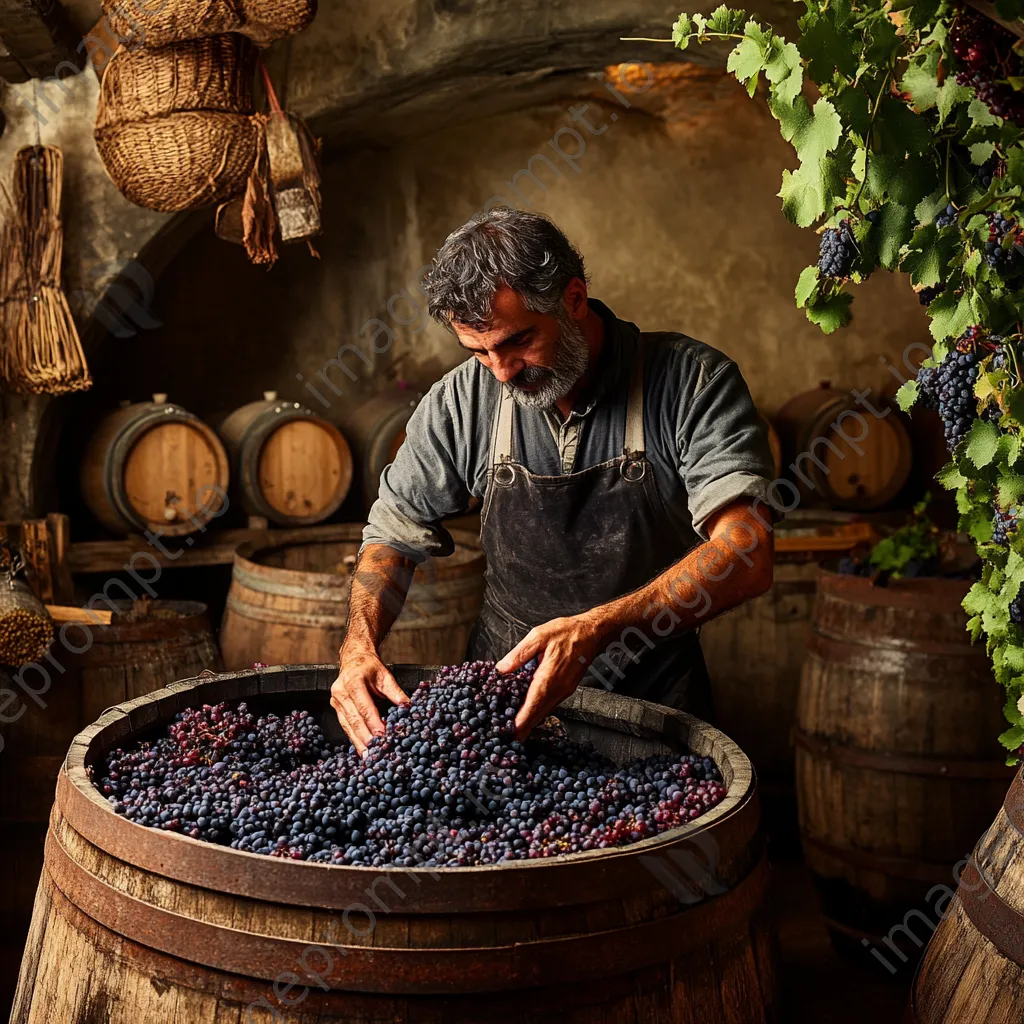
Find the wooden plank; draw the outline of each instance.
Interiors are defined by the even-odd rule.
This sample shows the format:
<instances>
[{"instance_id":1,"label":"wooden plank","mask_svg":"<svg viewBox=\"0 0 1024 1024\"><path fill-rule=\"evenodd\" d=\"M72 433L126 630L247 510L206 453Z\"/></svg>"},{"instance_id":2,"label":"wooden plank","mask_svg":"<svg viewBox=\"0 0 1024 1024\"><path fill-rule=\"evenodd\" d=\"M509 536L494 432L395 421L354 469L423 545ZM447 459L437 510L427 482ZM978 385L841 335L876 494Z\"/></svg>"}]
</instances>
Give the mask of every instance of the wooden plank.
<instances>
[{"instance_id":1,"label":"wooden plank","mask_svg":"<svg viewBox=\"0 0 1024 1024\"><path fill-rule=\"evenodd\" d=\"M48 513L46 518L50 539L50 558L54 601L69 605L74 599L74 590L68 560L68 554L70 543L70 521L67 515L59 513Z\"/></svg>"},{"instance_id":2,"label":"wooden plank","mask_svg":"<svg viewBox=\"0 0 1024 1024\"><path fill-rule=\"evenodd\" d=\"M47 604L46 608L55 624L60 624L68 622L74 622L98 625L110 625L113 613L109 611L101 611L72 606L67 606Z\"/></svg>"}]
</instances>

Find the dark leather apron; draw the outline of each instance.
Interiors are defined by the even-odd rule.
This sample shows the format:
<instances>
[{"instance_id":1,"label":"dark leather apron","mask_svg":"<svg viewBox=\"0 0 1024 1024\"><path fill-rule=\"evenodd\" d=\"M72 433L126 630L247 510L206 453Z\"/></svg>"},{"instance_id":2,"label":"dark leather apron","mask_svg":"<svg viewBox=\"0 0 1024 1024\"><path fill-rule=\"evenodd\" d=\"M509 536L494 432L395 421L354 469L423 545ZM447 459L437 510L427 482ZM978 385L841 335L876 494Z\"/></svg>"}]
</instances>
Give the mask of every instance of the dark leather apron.
<instances>
[{"instance_id":1,"label":"dark leather apron","mask_svg":"<svg viewBox=\"0 0 1024 1024\"><path fill-rule=\"evenodd\" d=\"M512 459L515 402L509 389L504 387L495 420L490 476L481 515L481 537L487 563L484 605L469 641L469 659L497 660L518 644L531 628L558 617L581 613L645 585L684 555L687 549L667 517L645 449L643 422L643 353L640 347L629 385L622 456L591 468L561 476L537 476ZM617 692L684 710L706 719L713 717L710 686L696 631L676 629L660 640L651 633L652 619L664 633L679 608L659 614L654 609L642 625L644 634L657 642L652 647L634 630L610 639L621 642L595 658L594 669ZM585 685L605 685L591 673Z\"/></svg>"}]
</instances>

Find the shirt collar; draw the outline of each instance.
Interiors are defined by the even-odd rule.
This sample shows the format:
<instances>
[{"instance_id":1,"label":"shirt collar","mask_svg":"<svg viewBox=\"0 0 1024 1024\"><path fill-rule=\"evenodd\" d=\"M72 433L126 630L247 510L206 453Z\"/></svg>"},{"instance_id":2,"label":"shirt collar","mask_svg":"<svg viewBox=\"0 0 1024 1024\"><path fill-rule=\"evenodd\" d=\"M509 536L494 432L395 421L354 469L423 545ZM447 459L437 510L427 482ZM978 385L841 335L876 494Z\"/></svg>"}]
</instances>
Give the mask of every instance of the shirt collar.
<instances>
[{"instance_id":1,"label":"shirt collar","mask_svg":"<svg viewBox=\"0 0 1024 1024\"><path fill-rule=\"evenodd\" d=\"M603 302L590 297L587 304L602 320L604 327L604 342L596 367L595 377L587 391L581 395L579 401L572 411L573 416L586 417L602 399L614 391L620 380L632 351L632 341L639 333L637 326L629 321L620 320Z\"/></svg>"}]
</instances>

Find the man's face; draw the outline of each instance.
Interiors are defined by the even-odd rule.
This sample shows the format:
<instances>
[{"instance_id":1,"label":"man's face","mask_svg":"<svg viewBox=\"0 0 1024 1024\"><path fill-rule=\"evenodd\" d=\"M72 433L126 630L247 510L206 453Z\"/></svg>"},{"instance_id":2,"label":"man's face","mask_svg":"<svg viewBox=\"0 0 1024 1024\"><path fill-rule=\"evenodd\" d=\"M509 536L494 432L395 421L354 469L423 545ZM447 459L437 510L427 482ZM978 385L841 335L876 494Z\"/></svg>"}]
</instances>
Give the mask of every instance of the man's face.
<instances>
[{"instance_id":1,"label":"man's face","mask_svg":"<svg viewBox=\"0 0 1024 1024\"><path fill-rule=\"evenodd\" d=\"M510 287L502 286L495 294L493 305L493 323L482 330L453 321L452 326L461 344L492 372L498 380L511 386L514 399L523 406L544 408L552 405L570 392L587 368L589 349L586 337L579 322L566 313L561 316L534 312L526 308L521 296Z\"/></svg>"}]
</instances>

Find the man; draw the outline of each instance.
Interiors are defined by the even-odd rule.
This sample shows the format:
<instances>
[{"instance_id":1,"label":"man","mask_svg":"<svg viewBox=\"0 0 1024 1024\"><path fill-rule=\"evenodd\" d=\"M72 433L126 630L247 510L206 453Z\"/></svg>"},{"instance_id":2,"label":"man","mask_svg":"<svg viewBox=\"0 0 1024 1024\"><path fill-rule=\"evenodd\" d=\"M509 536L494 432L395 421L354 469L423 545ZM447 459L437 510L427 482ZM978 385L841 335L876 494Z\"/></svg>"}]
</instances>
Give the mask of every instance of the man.
<instances>
[{"instance_id":1,"label":"man","mask_svg":"<svg viewBox=\"0 0 1024 1024\"><path fill-rule=\"evenodd\" d=\"M699 624L767 590L773 573L772 512L764 503L773 475L766 430L736 365L720 352L678 333L643 333L588 296L583 258L552 222L536 214L502 208L453 232L438 252L424 284L432 317L446 324L472 356L431 388L408 422L406 440L381 479L379 497L370 512L351 589L349 620L331 700L341 724L359 751L384 728L373 697L404 703L408 700L379 658L378 649L401 610L416 563L453 552L453 541L439 521L464 511L472 495L482 499L481 537L487 561L485 603L470 642L468 659L497 660L501 672L538 660L530 690L515 722L522 738L583 681L708 717L711 693L697 635Z\"/></svg>"}]
</instances>

